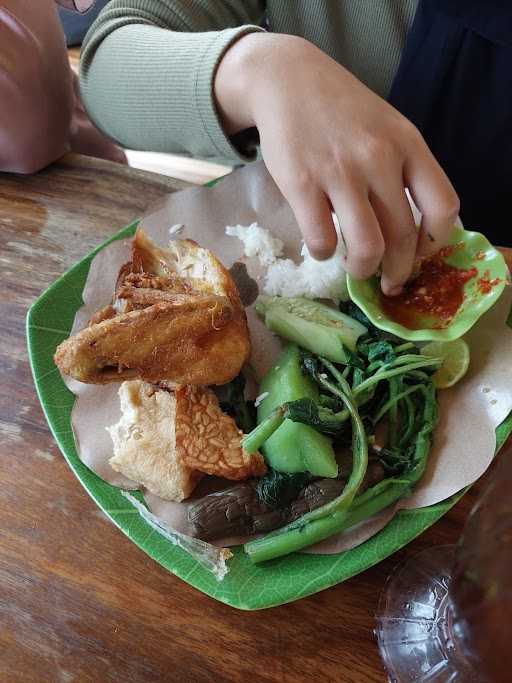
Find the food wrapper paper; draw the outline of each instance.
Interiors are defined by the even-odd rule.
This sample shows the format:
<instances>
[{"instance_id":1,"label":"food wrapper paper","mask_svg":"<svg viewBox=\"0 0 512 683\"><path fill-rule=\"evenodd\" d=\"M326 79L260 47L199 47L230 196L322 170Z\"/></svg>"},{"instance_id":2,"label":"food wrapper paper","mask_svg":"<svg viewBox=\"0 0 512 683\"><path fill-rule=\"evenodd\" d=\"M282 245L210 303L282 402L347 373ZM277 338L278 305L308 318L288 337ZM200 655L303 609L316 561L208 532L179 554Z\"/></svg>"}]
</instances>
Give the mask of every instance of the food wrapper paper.
<instances>
[{"instance_id":1,"label":"food wrapper paper","mask_svg":"<svg viewBox=\"0 0 512 683\"><path fill-rule=\"evenodd\" d=\"M317 553L334 553L354 547L371 537L387 524L399 508L416 508L432 505L456 493L476 480L485 472L493 457L496 445L495 429L512 410L512 331L505 323L512 301L512 288L508 286L497 304L483 316L466 336L471 349L471 365L466 377L453 388L438 392L439 417L425 475L411 496L359 525L308 550ZM169 195L142 220L142 227L157 244L165 246L171 238L187 237L212 250L227 268L231 268L241 292L248 291L248 278L262 290L265 270L255 258L244 258L242 242L225 234L226 225L249 225L254 222L268 229L284 242L284 256L299 261L302 241L293 213L262 163L256 163L226 176L212 188L196 187ZM117 383L106 386L86 385L64 377L68 386L76 395L72 423L79 455L83 462L103 479L126 490L135 489L137 485L112 469L107 461L112 455L112 443L106 428L119 420L120 414ZM96 310L109 302L120 267L129 260L130 244L125 240L116 242L99 252L92 263L83 296L84 305L76 314L73 331L81 329ZM253 350L250 366L257 380L272 364L280 350L280 341L262 325L249 300L247 310ZM145 501L160 523L172 531L186 535L191 532L187 519L187 503L171 503L146 492ZM247 539L231 538L215 542L219 546L231 545ZM178 234L169 228L180 224L184 226ZM203 483L195 497L205 490Z\"/></svg>"}]
</instances>

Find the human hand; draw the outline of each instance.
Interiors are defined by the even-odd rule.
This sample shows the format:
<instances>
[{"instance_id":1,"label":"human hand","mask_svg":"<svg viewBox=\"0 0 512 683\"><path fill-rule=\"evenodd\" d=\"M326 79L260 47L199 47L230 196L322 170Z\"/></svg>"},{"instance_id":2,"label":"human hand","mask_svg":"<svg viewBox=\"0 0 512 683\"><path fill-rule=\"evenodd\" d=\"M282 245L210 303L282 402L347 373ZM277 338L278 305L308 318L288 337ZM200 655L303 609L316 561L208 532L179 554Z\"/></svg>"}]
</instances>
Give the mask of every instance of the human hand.
<instances>
[{"instance_id":1,"label":"human hand","mask_svg":"<svg viewBox=\"0 0 512 683\"><path fill-rule=\"evenodd\" d=\"M337 214L346 247L346 270L357 278L367 278L382 267L382 288L385 294L397 295L411 274L415 258L438 250L447 240L459 211L459 201L451 184L414 125L323 52L302 38L276 34L254 33L243 37L228 50L217 70L214 87L217 104L226 130L230 135L255 125L259 131L262 156L270 173L292 207L304 238L312 255L321 260L333 254L337 239L331 213ZM418 232L405 192L407 186L423 217Z\"/></svg>"}]
</instances>

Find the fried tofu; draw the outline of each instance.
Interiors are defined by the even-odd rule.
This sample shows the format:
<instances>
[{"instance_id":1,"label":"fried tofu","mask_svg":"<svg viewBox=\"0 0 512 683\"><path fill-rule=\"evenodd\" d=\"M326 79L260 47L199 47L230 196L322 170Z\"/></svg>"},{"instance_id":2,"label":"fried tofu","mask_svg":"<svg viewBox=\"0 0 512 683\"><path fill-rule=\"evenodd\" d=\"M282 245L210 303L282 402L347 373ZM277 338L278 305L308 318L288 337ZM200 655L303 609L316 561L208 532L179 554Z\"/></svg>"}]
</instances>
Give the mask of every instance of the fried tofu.
<instances>
[{"instance_id":1,"label":"fried tofu","mask_svg":"<svg viewBox=\"0 0 512 683\"><path fill-rule=\"evenodd\" d=\"M124 265L119 275L113 304L92 317L90 325L58 346L54 359L61 372L83 382L100 384L134 378L155 382L162 380L183 384L204 385L226 383L235 377L250 354L250 339L244 310L235 285L229 273L210 251L189 240L176 240L166 249L158 248L140 229L133 240L132 263Z\"/></svg>"},{"instance_id":2,"label":"fried tofu","mask_svg":"<svg viewBox=\"0 0 512 683\"><path fill-rule=\"evenodd\" d=\"M157 389L152 385L139 380L123 382L119 391L122 415L120 421L108 429L114 443L114 455L109 461L112 468L145 487L149 491L167 500L181 501L189 496L202 476L200 472L186 465L179 456L175 444L175 434L176 400L173 394Z\"/></svg>"},{"instance_id":3,"label":"fried tofu","mask_svg":"<svg viewBox=\"0 0 512 683\"><path fill-rule=\"evenodd\" d=\"M109 461L112 467L164 499L180 501L188 497L203 474L209 474L233 480L239 480L264 474L266 469L262 456L258 453L250 455L243 450L240 444L242 434L231 417L223 413L213 392L205 387L182 386L172 392L138 380L124 382L119 391L122 414L120 421L108 429L114 444L114 455Z\"/></svg>"}]
</instances>

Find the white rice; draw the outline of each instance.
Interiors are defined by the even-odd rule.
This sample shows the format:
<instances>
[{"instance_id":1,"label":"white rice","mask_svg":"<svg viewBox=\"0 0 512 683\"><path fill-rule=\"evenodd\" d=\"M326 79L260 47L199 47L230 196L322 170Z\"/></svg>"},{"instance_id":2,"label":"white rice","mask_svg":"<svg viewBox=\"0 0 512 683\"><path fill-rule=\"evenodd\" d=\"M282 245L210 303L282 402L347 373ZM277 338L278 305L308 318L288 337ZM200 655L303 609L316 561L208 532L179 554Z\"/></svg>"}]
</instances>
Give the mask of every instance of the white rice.
<instances>
[{"instance_id":1,"label":"white rice","mask_svg":"<svg viewBox=\"0 0 512 683\"><path fill-rule=\"evenodd\" d=\"M296 297L301 296L312 299L320 298L325 299L330 299L337 303L341 300L347 300L348 296L346 284L346 275L342 265L341 252L342 247L338 246L333 256L325 261L317 261L311 256L305 244L302 250L303 261L297 265L291 259L278 259L268 268L264 288L265 293L272 296Z\"/></svg>"},{"instance_id":2,"label":"white rice","mask_svg":"<svg viewBox=\"0 0 512 683\"><path fill-rule=\"evenodd\" d=\"M283 248L282 241L274 237L270 231L254 223L247 227L239 226L226 226L226 234L237 237L244 243L244 254L248 257L257 256L261 264L267 266L263 289L265 294L272 296L297 297L301 296L312 299L329 299L337 303L349 299L346 284L346 275L342 265L343 246L340 238L335 252L331 258L320 262L313 258L304 243L301 253L302 260L298 265L290 259L280 258Z\"/></svg>"},{"instance_id":3,"label":"white rice","mask_svg":"<svg viewBox=\"0 0 512 683\"><path fill-rule=\"evenodd\" d=\"M261 265L267 266L273 263L282 253L283 247L283 243L280 239L273 237L269 231L261 227L256 223L253 223L246 227L241 225L231 226L226 226L225 231L227 235L236 237L242 241L244 245L244 252L247 257L252 257L257 256Z\"/></svg>"}]
</instances>

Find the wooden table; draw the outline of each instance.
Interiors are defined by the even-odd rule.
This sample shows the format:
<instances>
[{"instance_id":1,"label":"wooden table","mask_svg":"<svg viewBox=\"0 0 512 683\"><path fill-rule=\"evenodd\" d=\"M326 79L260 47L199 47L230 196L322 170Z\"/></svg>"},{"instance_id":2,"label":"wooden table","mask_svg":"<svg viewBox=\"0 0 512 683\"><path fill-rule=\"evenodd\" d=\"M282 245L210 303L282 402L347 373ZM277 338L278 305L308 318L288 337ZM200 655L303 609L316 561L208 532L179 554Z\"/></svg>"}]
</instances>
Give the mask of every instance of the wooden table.
<instances>
[{"instance_id":1,"label":"wooden table","mask_svg":"<svg viewBox=\"0 0 512 683\"><path fill-rule=\"evenodd\" d=\"M71 472L50 435L34 391L26 352L24 320L28 306L56 277L105 238L143 212L149 202L184 185L168 178L72 155L35 177L0 176L0 369L3 382L0 400L0 673L1 683L160 681L186 683L245 681L297 683L303 681L381 682L385 680L373 634L375 608L385 580L396 564L421 549L455 541L482 484L478 484L442 520L396 555L347 582L296 603L261 612L243 613L218 603L191 588L148 558L101 514Z\"/></svg>"}]
</instances>

